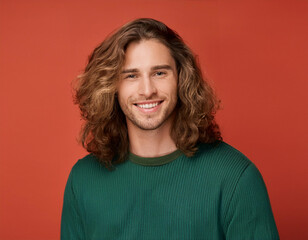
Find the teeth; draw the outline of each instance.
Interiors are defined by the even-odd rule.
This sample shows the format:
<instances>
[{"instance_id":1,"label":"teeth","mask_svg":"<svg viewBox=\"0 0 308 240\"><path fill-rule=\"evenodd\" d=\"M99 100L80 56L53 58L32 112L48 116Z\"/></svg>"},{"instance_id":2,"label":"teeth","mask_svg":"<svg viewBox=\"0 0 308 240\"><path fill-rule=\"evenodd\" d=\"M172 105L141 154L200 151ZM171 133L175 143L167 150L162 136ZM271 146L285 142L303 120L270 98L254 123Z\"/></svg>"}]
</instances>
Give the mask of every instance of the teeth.
<instances>
[{"instance_id":1,"label":"teeth","mask_svg":"<svg viewBox=\"0 0 308 240\"><path fill-rule=\"evenodd\" d=\"M159 103L157 101L157 103L143 104L137 104L137 106L144 109L148 109L156 107Z\"/></svg>"}]
</instances>

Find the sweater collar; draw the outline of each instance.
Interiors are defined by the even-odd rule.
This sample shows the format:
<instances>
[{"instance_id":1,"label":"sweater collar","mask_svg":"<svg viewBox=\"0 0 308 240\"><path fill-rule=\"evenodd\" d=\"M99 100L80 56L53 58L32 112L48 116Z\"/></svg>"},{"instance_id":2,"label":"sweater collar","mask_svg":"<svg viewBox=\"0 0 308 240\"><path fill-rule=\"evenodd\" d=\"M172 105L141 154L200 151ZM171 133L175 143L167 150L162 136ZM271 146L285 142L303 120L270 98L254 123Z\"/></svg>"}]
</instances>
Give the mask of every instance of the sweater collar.
<instances>
[{"instance_id":1,"label":"sweater collar","mask_svg":"<svg viewBox=\"0 0 308 240\"><path fill-rule=\"evenodd\" d=\"M148 166L158 166L166 164L171 162L180 156L182 153L178 148L177 150L169 154L163 156L157 157L141 157L129 152L128 159L132 162L139 165Z\"/></svg>"}]
</instances>

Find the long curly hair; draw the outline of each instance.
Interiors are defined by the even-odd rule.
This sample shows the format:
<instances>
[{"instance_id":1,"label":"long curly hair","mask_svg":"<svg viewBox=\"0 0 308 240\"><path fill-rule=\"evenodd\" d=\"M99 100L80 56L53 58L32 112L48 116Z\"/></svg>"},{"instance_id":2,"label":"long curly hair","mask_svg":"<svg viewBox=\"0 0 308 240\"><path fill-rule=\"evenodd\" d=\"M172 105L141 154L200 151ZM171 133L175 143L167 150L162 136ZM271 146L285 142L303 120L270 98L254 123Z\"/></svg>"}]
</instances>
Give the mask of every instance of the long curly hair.
<instances>
[{"instance_id":1,"label":"long curly hair","mask_svg":"<svg viewBox=\"0 0 308 240\"><path fill-rule=\"evenodd\" d=\"M178 74L178 102L176 108L176 116L170 134L176 145L185 155L192 156L197 150L197 142L211 143L222 140L219 128L214 119L214 115L219 107L219 103L211 87L203 77L194 55L178 34L161 22L147 18L141 18L128 23L106 38L91 54L83 74L78 77L74 93L74 102L79 105L82 117L85 121L80 134L80 139L84 148L89 152L93 154L108 168L126 160L129 149L129 144L126 121L125 117L120 107L116 96L117 92L117 82L125 60L125 52L129 44L143 40L156 39L166 46L175 60Z\"/></svg>"}]
</instances>

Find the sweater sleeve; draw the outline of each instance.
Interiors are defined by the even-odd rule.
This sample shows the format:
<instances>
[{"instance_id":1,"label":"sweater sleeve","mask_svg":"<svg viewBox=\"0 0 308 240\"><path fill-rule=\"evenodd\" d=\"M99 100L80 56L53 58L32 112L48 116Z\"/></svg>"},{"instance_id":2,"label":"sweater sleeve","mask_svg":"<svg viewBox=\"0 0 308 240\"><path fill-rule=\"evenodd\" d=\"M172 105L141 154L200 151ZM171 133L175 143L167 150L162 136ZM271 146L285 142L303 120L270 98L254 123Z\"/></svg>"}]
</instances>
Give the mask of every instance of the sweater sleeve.
<instances>
[{"instance_id":1,"label":"sweater sleeve","mask_svg":"<svg viewBox=\"0 0 308 240\"><path fill-rule=\"evenodd\" d=\"M235 189L228 208L225 220L226 224L225 228L226 230L226 239L229 240L245 240L275 240L279 239L278 232L275 223L268 195L265 184L260 173L254 164L250 164L243 173L240 178Z\"/></svg>"},{"instance_id":2,"label":"sweater sleeve","mask_svg":"<svg viewBox=\"0 0 308 240\"><path fill-rule=\"evenodd\" d=\"M63 206L62 210L61 227L61 240L78 240L85 239L84 229L82 219L80 215L80 211L78 207L78 203L74 189L73 180L73 168L70 174L65 188Z\"/></svg>"}]
</instances>

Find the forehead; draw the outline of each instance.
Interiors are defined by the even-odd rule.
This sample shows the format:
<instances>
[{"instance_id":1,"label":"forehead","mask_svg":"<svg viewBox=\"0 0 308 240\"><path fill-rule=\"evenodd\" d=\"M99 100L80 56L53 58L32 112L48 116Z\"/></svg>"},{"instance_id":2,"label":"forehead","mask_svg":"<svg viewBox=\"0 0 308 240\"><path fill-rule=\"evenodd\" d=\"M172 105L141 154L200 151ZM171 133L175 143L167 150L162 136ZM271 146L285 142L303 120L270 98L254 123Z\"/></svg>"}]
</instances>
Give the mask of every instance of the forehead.
<instances>
[{"instance_id":1,"label":"forehead","mask_svg":"<svg viewBox=\"0 0 308 240\"><path fill-rule=\"evenodd\" d=\"M159 41L155 39L151 39L149 40L142 40L137 42L133 42L129 44L127 48L125 53L125 57L124 68L129 68L133 67L136 68L149 67L155 65L167 64L175 68L175 61L171 55L170 51L164 44Z\"/></svg>"}]
</instances>

